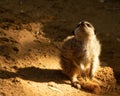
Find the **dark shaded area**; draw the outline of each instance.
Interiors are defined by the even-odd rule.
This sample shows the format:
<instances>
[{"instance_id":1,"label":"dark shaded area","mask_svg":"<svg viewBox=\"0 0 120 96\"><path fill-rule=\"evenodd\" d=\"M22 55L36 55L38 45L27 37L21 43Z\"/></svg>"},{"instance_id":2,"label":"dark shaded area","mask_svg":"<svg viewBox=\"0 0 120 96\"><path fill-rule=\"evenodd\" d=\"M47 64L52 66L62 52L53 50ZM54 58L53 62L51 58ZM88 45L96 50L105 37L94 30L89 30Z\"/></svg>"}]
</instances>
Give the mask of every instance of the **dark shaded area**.
<instances>
[{"instance_id":1,"label":"dark shaded area","mask_svg":"<svg viewBox=\"0 0 120 96\"><path fill-rule=\"evenodd\" d=\"M113 72L114 70L114 74L117 81L117 85L118 83L120 86L120 70L115 70L114 68Z\"/></svg>"},{"instance_id":2,"label":"dark shaded area","mask_svg":"<svg viewBox=\"0 0 120 96\"><path fill-rule=\"evenodd\" d=\"M1 5L0 10L0 17L1 15L0 22L0 27L4 29L8 29L11 28L17 30L23 29L22 24L27 24L33 22L39 23L40 22L44 25L43 30L44 34L45 32L46 37L48 37L53 40L57 41L61 41L67 36L72 34L72 30L75 28L76 24L80 22L82 20L87 20L93 23L99 32L103 31L105 31L101 29L102 27L103 26L99 26L99 20L98 23L95 19L99 18L100 17L96 14L101 14L105 11L111 12L115 11L114 12L120 11L118 6L115 6L114 3L118 5L120 4L119 0L105 0L105 2L103 4L96 0L92 0L91 3L92 4L87 3L87 1L87 0L83 1L81 0L76 1L70 0L63 1L57 0L58 1L50 0L43 0L45 1L39 0L35 0L34 2L31 0L30 1L26 0L13 0L13 2L9 0L5 0L7 1L1 1L0 4ZM91 11L86 8L91 8L98 9L98 12L94 12L96 11L92 9ZM101 24L102 23L108 23L107 22L102 20ZM94 2L96 5L95 7L93 4ZM110 4L112 1L113 5ZM103 24L103 25L107 27L105 24ZM3 7L2 4L5 4ZM76 5L76 7L72 7ZM54 36L52 35L50 34L54 34ZM84 3L85 1L86 3ZM14 6L14 10L13 8ZM115 9L113 8L115 7ZM9 18L8 16L9 14ZM106 16L105 18L107 18ZM64 3L61 3L62 2ZM10 7L11 6L13 7ZM96 18L95 17L96 15Z\"/></svg>"},{"instance_id":3,"label":"dark shaded area","mask_svg":"<svg viewBox=\"0 0 120 96\"><path fill-rule=\"evenodd\" d=\"M42 69L34 67L28 67L26 68L19 68L15 70L17 70L16 73L4 70L0 70L0 78L3 79L7 79L12 78L19 77L25 80L29 80L37 82L51 82L52 81L58 83L65 83L64 80L68 80L68 78L63 74L62 74L61 70L57 70L47 69Z\"/></svg>"}]
</instances>

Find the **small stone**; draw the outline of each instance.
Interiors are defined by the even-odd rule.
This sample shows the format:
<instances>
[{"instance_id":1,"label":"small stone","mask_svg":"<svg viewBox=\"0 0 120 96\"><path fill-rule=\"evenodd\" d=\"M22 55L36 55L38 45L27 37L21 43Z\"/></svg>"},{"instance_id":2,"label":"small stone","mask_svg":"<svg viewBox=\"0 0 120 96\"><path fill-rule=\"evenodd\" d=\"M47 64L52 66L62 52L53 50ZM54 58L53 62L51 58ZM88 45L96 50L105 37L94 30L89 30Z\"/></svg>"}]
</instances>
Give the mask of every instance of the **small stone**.
<instances>
[{"instance_id":1,"label":"small stone","mask_svg":"<svg viewBox=\"0 0 120 96\"><path fill-rule=\"evenodd\" d=\"M15 78L11 81L14 83L20 82L21 81L17 78Z\"/></svg>"},{"instance_id":2,"label":"small stone","mask_svg":"<svg viewBox=\"0 0 120 96\"><path fill-rule=\"evenodd\" d=\"M54 82L50 82L49 81L48 86L55 87L56 87L56 83Z\"/></svg>"},{"instance_id":3,"label":"small stone","mask_svg":"<svg viewBox=\"0 0 120 96\"><path fill-rule=\"evenodd\" d=\"M24 10L23 11L21 8L20 13L25 13Z\"/></svg>"}]
</instances>

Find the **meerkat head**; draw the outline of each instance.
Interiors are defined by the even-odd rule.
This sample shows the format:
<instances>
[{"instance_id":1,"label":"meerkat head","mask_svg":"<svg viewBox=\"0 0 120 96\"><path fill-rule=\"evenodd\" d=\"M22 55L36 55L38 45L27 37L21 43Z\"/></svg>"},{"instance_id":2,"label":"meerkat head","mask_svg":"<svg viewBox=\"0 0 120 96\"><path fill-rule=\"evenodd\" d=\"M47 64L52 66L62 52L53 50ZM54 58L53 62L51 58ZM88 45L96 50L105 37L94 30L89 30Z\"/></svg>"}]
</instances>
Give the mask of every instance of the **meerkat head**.
<instances>
[{"instance_id":1,"label":"meerkat head","mask_svg":"<svg viewBox=\"0 0 120 96\"><path fill-rule=\"evenodd\" d=\"M83 21L79 23L78 24L74 31L74 34L77 39L84 38L88 38L90 36L95 34L95 30L93 25L90 23L86 21Z\"/></svg>"}]
</instances>

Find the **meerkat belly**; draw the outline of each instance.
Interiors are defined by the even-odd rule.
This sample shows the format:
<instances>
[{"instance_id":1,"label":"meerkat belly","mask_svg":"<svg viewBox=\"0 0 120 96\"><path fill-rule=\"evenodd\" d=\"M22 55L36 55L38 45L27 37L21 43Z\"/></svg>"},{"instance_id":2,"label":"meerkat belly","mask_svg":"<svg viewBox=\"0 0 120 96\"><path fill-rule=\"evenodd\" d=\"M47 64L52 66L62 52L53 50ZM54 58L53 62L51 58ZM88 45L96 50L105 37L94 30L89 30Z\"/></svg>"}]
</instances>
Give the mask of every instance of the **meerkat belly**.
<instances>
[{"instance_id":1,"label":"meerkat belly","mask_svg":"<svg viewBox=\"0 0 120 96\"><path fill-rule=\"evenodd\" d=\"M82 59L80 63L79 62L81 70L83 70L83 71L89 68L90 68L91 65L94 57L94 50L95 52L94 45L93 47L91 43L88 43L88 44L84 46L84 52L83 50L84 56L83 55Z\"/></svg>"}]
</instances>

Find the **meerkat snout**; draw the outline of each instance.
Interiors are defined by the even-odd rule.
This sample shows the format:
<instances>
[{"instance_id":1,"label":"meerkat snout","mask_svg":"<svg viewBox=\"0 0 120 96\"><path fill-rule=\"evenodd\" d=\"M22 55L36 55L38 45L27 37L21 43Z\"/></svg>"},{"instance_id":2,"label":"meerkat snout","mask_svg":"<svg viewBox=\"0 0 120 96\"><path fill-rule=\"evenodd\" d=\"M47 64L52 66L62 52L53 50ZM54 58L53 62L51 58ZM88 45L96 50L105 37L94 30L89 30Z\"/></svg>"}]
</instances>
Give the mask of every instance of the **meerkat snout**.
<instances>
[{"instance_id":1,"label":"meerkat snout","mask_svg":"<svg viewBox=\"0 0 120 96\"><path fill-rule=\"evenodd\" d=\"M72 31L73 35L75 35L75 31L77 28L81 28L82 26L82 28L86 26L88 27L92 27L91 26L88 22L84 21L80 22L79 22L76 28ZM83 29L83 31L84 31L84 30Z\"/></svg>"},{"instance_id":2,"label":"meerkat snout","mask_svg":"<svg viewBox=\"0 0 120 96\"><path fill-rule=\"evenodd\" d=\"M93 25L87 21L83 21L78 23L78 27L82 26L82 27L86 26L87 27L91 27L92 29Z\"/></svg>"},{"instance_id":3,"label":"meerkat snout","mask_svg":"<svg viewBox=\"0 0 120 96\"><path fill-rule=\"evenodd\" d=\"M87 37L91 35L94 35L95 33L95 29L92 24L87 21L82 21L81 23L80 21L75 29L74 28L73 35L75 35L76 38L83 38Z\"/></svg>"}]
</instances>

